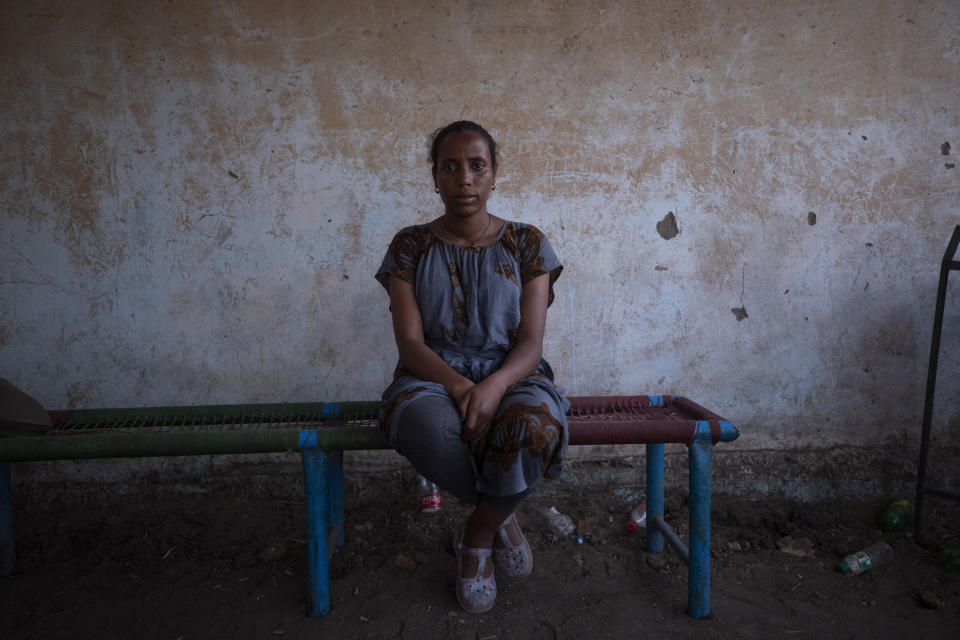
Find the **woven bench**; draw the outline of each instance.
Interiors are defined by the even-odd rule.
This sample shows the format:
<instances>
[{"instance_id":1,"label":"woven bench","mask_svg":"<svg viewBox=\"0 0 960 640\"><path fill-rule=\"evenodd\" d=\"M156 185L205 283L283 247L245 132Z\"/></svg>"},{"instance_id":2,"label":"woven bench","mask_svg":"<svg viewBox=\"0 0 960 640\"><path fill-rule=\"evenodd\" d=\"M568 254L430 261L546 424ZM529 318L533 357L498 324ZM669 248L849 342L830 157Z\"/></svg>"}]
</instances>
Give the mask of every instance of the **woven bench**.
<instances>
[{"instance_id":1,"label":"woven bench","mask_svg":"<svg viewBox=\"0 0 960 640\"><path fill-rule=\"evenodd\" d=\"M50 411L53 427L41 435L0 438L0 541L14 537L9 463L23 461L282 452L301 451L304 472L309 576L308 615L321 617L330 611L329 554L333 547L344 544L343 451L387 448L375 427L379 402L346 402ZM702 618L710 614L710 516L713 445L738 438L736 426L690 400L676 396L570 397L569 434L570 445L646 444L647 552L662 553L665 543L674 548L688 567L688 616ZM684 443L689 449L689 546L685 545L664 520L664 444Z\"/></svg>"}]
</instances>

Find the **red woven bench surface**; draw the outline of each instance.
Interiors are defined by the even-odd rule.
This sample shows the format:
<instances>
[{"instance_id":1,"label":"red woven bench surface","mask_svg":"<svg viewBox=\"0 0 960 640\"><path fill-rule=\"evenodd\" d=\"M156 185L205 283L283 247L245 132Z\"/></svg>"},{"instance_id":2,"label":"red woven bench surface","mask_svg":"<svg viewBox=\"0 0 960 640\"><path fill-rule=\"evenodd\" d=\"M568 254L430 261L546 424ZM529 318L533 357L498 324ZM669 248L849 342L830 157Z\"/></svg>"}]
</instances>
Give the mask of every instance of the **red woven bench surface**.
<instances>
[{"instance_id":1,"label":"red woven bench surface","mask_svg":"<svg viewBox=\"0 0 960 640\"><path fill-rule=\"evenodd\" d=\"M666 443L681 443L689 445L694 441L699 423L705 422L709 425L713 442L718 443L721 438L721 426L726 420L686 398L670 396L592 396L568 398L572 404L568 414L570 445Z\"/></svg>"}]
</instances>

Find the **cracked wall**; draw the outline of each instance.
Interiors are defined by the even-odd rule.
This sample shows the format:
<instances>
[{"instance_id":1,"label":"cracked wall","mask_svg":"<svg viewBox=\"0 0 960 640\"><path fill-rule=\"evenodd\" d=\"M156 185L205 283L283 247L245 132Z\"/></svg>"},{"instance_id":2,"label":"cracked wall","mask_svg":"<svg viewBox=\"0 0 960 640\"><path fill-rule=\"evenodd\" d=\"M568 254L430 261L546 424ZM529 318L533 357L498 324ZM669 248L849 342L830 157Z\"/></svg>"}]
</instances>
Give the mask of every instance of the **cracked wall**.
<instances>
[{"instance_id":1,"label":"cracked wall","mask_svg":"<svg viewBox=\"0 0 960 640\"><path fill-rule=\"evenodd\" d=\"M376 398L388 381L395 357L386 297L372 276L395 229L439 215L426 160L429 132L453 119L475 118L497 136L502 152L493 212L543 227L566 265L549 318L546 354L570 394L685 394L742 425L742 448L914 442L918 436L939 262L958 217L960 102L960 6L950 2L487 2L483 3L203 2L51 2L42 9L10 3L2 8L0 128L0 373L53 408ZM937 420L958 426L960 295L949 290Z\"/></svg>"}]
</instances>

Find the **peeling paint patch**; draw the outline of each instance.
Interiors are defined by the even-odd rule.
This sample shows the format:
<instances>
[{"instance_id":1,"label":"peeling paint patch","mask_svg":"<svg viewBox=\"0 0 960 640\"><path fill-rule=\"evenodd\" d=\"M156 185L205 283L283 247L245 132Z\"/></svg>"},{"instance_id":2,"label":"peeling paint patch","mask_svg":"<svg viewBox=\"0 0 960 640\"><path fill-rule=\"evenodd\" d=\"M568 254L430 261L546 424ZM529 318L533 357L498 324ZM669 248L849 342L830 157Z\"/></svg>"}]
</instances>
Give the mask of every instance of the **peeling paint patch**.
<instances>
[{"instance_id":1,"label":"peeling paint patch","mask_svg":"<svg viewBox=\"0 0 960 640\"><path fill-rule=\"evenodd\" d=\"M817 216L814 211L809 211L807 215L807 221L808 225L812 226L816 225L817 221Z\"/></svg>"},{"instance_id":2,"label":"peeling paint patch","mask_svg":"<svg viewBox=\"0 0 960 640\"><path fill-rule=\"evenodd\" d=\"M673 212L671 210L664 218L664 219L656 224L657 231L662 238L666 240L669 240L677 236L680 232L677 225L676 218Z\"/></svg>"},{"instance_id":3,"label":"peeling paint patch","mask_svg":"<svg viewBox=\"0 0 960 640\"><path fill-rule=\"evenodd\" d=\"M737 321L741 321L746 318L749 317L745 307L738 307L736 308L732 308L731 311L735 316Z\"/></svg>"},{"instance_id":4,"label":"peeling paint patch","mask_svg":"<svg viewBox=\"0 0 960 640\"><path fill-rule=\"evenodd\" d=\"M941 155L945 156L950 155L951 146L949 142L950 141L945 141L941 146Z\"/></svg>"},{"instance_id":5,"label":"peeling paint patch","mask_svg":"<svg viewBox=\"0 0 960 640\"><path fill-rule=\"evenodd\" d=\"M660 265L656 265L655 267L655 271L661 272L663 271L667 271L668 269L668 267Z\"/></svg>"},{"instance_id":6,"label":"peeling paint patch","mask_svg":"<svg viewBox=\"0 0 960 640\"><path fill-rule=\"evenodd\" d=\"M955 163L945 163L945 165L944 165L946 169L952 169L956 167Z\"/></svg>"}]
</instances>

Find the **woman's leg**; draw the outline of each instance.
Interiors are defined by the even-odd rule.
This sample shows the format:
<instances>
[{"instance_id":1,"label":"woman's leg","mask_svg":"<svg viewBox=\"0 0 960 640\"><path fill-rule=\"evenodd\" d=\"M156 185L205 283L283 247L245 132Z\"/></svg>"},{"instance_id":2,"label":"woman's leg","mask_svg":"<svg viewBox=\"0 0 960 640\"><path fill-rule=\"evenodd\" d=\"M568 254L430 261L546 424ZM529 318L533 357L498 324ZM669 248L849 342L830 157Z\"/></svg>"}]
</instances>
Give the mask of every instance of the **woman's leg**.
<instances>
[{"instance_id":1,"label":"woman's leg","mask_svg":"<svg viewBox=\"0 0 960 640\"><path fill-rule=\"evenodd\" d=\"M496 532L529 494L532 493L532 489L512 496L493 497L483 496L467 523L467 533L465 537L465 543L469 546L489 548L503 548L504 544ZM515 546L521 544L524 538L522 532L515 523L505 529L511 543ZM470 544L473 540L478 544Z\"/></svg>"},{"instance_id":2,"label":"woman's leg","mask_svg":"<svg viewBox=\"0 0 960 640\"><path fill-rule=\"evenodd\" d=\"M531 494L544 476L560 465L567 441L565 411L561 399L543 388L544 381L536 378L528 378L513 386L504 397L488 437L487 447L482 459L477 462L482 470L478 486L482 494L481 505L487 505L489 510L477 514L474 523L477 537L499 548L505 546L495 532L525 498ZM524 542L523 534L514 520L505 529L512 546Z\"/></svg>"},{"instance_id":3,"label":"woman's leg","mask_svg":"<svg viewBox=\"0 0 960 640\"><path fill-rule=\"evenodd\" d=\"M395 441L398 452L408 459L419 473L468 504L477 504L479 497L477 490L474 463L468 447L461 437L461 420L459 412L451 399L434 395L424 395L409 402L402 410L397 421Z\"/></svg>"},{"instance_id":4,"label":"woman's leg","mask_svg":"<svg viewBox=\"0 0 960 640\"><path fill-rule=\"evenodd\" d=\"M477 488L486 499L493 501L504 500L505 506L500 509L507 515L528 495L532 492L544 477L555 477L565 452L567 441L567 426L564 412L556 398L546 393L538 384L526 382L529 378L513 386L504 397L487 438L485 450L476 463L481 470Z\"/></svg>"},{"instance_id":5,"label":"woman's leg","mask_svg":"<svg viewBox=\"0 0 960 640\"><path fill-rule=\"evenodd\" d=\"M432 395L425 395L409 402L398 416L396 438L397 450L408 459L417 471L466 503L477 505L467 522L463 544L475 548L492 548L495 533L505 518L511 514L522 498L512 496L484 499L477 491L477 475L475 463L468 446L461 438L461 416L451 399ZM477 573L477 559L471 556L464 556L463 578L471 578ZM492 564L488 563L485 577L490 575Z\"/></svg>"},{"instance_id":6,"label":"woman's leg","mask_svg":"<svg viewBox=\"0 0 960 640\"><path fill-rule=\"evenodd\" d=\"M465 502L477 505L467 520L462 542L467 547L486 549L503 546L496 533L503 523L532 491L544 474L544 468L564 432L544 403L527 404L542 399L521 387L515 389L505 397L489 438L490 445L483 459L475 459L461 437L461 417L451 398L426 394L407 403L399 414L393 436L397 450L408 459L419 472ZM464 555L462 577L473 578L479 564L474 556ZM523 542L522 531L515 525L505 528L513 545ZM533 444L522 445L527 432L535 438ZM511 457L512 462L504 469L503 456ZM493 566L488 562L483 576L489 576Z\"/></svg>"}]
</instances>

